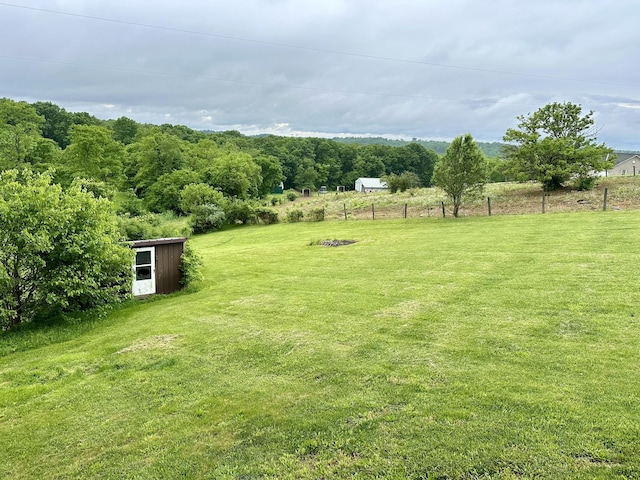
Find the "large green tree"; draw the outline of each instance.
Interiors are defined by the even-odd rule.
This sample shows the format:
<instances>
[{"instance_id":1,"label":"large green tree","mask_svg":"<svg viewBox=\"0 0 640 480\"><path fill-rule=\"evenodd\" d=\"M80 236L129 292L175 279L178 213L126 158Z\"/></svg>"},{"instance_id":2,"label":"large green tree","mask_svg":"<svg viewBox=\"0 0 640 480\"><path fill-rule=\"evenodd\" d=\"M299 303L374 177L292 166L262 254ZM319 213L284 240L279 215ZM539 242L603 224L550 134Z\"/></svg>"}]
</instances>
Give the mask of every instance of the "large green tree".
<instances>
[{"instance_id":1,"label":"large green tree","mask_svg":"<svg viewBox=\"0 0 640 480\"><path fill-rule=\"evenodd\" d=\"M8 170L0 173L0 284L0 327L7 329L40 316L49 316L60 312L85 309L109 303L127 295L130 290L132 250L122 243L116 220L109 201L103 198L96 198L78 185L66 190L52 182L50 176L34 174L27 170Z\"/></svg>"},{"instance_id":2,"label":"large green tree","mask_svg":"<svg viewBox=\"0 0 640 480\"><path fill-rule=\"evenodd\" d=\"M41 138L41 130L45 120L36 112L35 108L25 102L18 102L5 98L0 98L0 169L15 168L31 161L31 157Z\"/></svg>"},{"instance_id":3,"label":"large green tree","mask_svg":"<svg viewBox=\"0 0 640 480\"><path fill-rule=\"evenodd\" d=\"M593 185L596 174L614 165L607 155L614 152L604 144L597 144L592 111L583 116L581 106L567 102L563 103L554 102L543 107L532 114L518 117L518 128L509 128L502 139L509 144L504 149L504 154L509 163L509 169L519 180L532 180L541 182L545 190L553 190L561 187L563 183L573 178L577 180L580 187L588 187Z\"/></svg>"},{"instance_id":4,"label":"large green tree","mask_svg":"<svg viewBox=\"0 0 640 480\"><path fill-rule=\"evenodd\" d=\"M124 150L121 144L113 139L110 131L106 127L83 125L73 125L70 130L71 144L65 149L64 154L65 163L73 176L78 176L104 182L119 187L124 179L122 158Z\"/></svg>"},{"instance_id":5,"label":"large green tree","mask_svg":"<svg viewBox=\"0 0 640 480\"><path fill-rule=\"evenodd\" d=\"M487 179L487 167L486 160L482 151L473 139L472 134L467 134L456 137L447 148L445 155L438 160L435 166L432 179L433 184L443 189L453 203L453 216L457 217L464 198L470 195L480 193L483 189Z\"/></svg>"}]
</instances>

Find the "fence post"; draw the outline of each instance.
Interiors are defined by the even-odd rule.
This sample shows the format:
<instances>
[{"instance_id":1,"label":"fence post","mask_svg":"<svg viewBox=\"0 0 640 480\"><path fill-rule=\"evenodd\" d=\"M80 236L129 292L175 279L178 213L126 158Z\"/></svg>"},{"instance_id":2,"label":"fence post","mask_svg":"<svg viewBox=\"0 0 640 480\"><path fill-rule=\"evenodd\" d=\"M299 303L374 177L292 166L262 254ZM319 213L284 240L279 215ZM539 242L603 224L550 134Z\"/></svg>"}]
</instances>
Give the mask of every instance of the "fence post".
<instances>
[{"instance_id":1,"label":"fence post","mask_svg":"<svg viewBox=\"0 0 640 480\"><path fill-rule=\"evenodd\" d=\"M444 219L446 215L444 202L441 202L442 208L442 213Z\"/></svg>"},{"instance_id":2,"label":"fence post","mask_svg":"<svg viewBox=\"0 0 640 480\"><path fill-rule=\"evenodd\" d=\"M372 220L375 220L375 210L373 202L372 205Z\"/></svg>"},{"instance_id":3,"label":"fence post","mask_svg":"<svg viewBox=\"0 0 640 480\"><path fill-rule=\"evenodd\" d=\"M347 220L347 216L346 203L343 204L344 210L344 217L345 221Z\"/></svg>"},{"instance_id":4,"label":"fence post","mask_svg":"<svg viewBox=\"0 0 640 480\"><path fill-rule=\"evenodd\" d=\"M542 200L542 213L545 213L545 202L546 192L543 191Z\"/></svg>"},{"instance_id":5,"label":"fence post","mask_svg":"<svg viewBox=\"0 0 640 480\"><path fill-rule=\"evenodd\" d=\"M603 211L606 211L607 207L607 202L608 188L605 188L604 191L603 207Z\"/></svg>"},{"instance_id":6,"label":"fence post","mask_svg":"<svg viewBox=\"0 0 640 480\"><path fill-rule=\"evenodd\" d=\"M491 202L490 197L487 197L488 212L488 216L491 216Z\"/></svg>"},{"instance_id":7,"label":"fence post","mask_svg":"<svg viewBox=\"0 0 640 480\"><path fill-rule=\"evenodd\" d=\"M404 217L406 220L407 216L407 203L405 203L404 208Z\"/></svg>"}]
</instances>

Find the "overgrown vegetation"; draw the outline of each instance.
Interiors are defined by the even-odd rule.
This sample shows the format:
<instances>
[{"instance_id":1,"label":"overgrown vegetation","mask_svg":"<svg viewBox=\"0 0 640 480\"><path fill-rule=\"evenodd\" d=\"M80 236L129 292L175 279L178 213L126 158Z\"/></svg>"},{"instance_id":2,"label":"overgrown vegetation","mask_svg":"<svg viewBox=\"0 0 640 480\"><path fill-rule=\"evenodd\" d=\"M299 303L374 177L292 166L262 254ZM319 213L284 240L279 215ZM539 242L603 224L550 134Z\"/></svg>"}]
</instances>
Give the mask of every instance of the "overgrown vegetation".
<instances>
[{"instance_id":1,"label":"overgrown vegetation","mask_svg":"<svg viewBox=\"0 0 640 480\"><path fill-rule=\"evenodd\" d=\"M62 312L87 309L115 302L130 294L133 251L122 243L109 200L102 198L96 198L79 184L64 190L58 185L52 184L50 176L34 174L28 170L6 170L0 174L0 329L9 329L39 317L50 317Z\"/></svg>"}]
</instances>

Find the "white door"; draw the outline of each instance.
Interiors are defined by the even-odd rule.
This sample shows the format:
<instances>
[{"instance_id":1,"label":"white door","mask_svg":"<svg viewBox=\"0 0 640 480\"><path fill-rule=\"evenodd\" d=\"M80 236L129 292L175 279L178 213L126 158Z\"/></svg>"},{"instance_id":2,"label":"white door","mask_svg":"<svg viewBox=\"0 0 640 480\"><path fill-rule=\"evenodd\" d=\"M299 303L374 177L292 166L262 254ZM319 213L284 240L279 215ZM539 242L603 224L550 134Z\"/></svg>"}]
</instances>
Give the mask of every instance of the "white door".
<instances>
[{"instance_id":1,"label":"white door","mask_svg":"<svg viewBox=\"0 0 640 480\"><path fill-rule=\"evenodd\" d=\"M135 263L133 267L134 271L133 292L134 296L138 296L154 294L156 292L155 271L155 247L136 248Z\"/></svg>"}]
</instances>

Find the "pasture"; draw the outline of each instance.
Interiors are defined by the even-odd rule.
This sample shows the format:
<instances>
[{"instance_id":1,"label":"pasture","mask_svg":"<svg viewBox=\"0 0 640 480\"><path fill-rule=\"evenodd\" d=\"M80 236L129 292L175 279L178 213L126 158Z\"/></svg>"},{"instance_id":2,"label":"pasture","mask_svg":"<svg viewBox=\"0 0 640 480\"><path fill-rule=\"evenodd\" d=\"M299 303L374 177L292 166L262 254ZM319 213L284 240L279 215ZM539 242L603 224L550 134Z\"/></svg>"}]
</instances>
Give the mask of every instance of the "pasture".
<instances>
[{"instance_id":1,"label":"pasture","mask_svg":"<svg viewBox=\"0 0 640 480\"><path fill-rule=\"evenodd\" d=\"M591 212L564 214L305 223L247 227L196 237L189 241L205 258L205 278L198 291L134 302L96 318L77 319L0 336L0 477L16 479L41 478L209 478L213 479L258 478L409 478L413 479L640 478L640 294L637 277L640 260L640 212ZM350 245L323 248L317 242L336 239L357 241Z\"/></svg>"}]
</instances>

